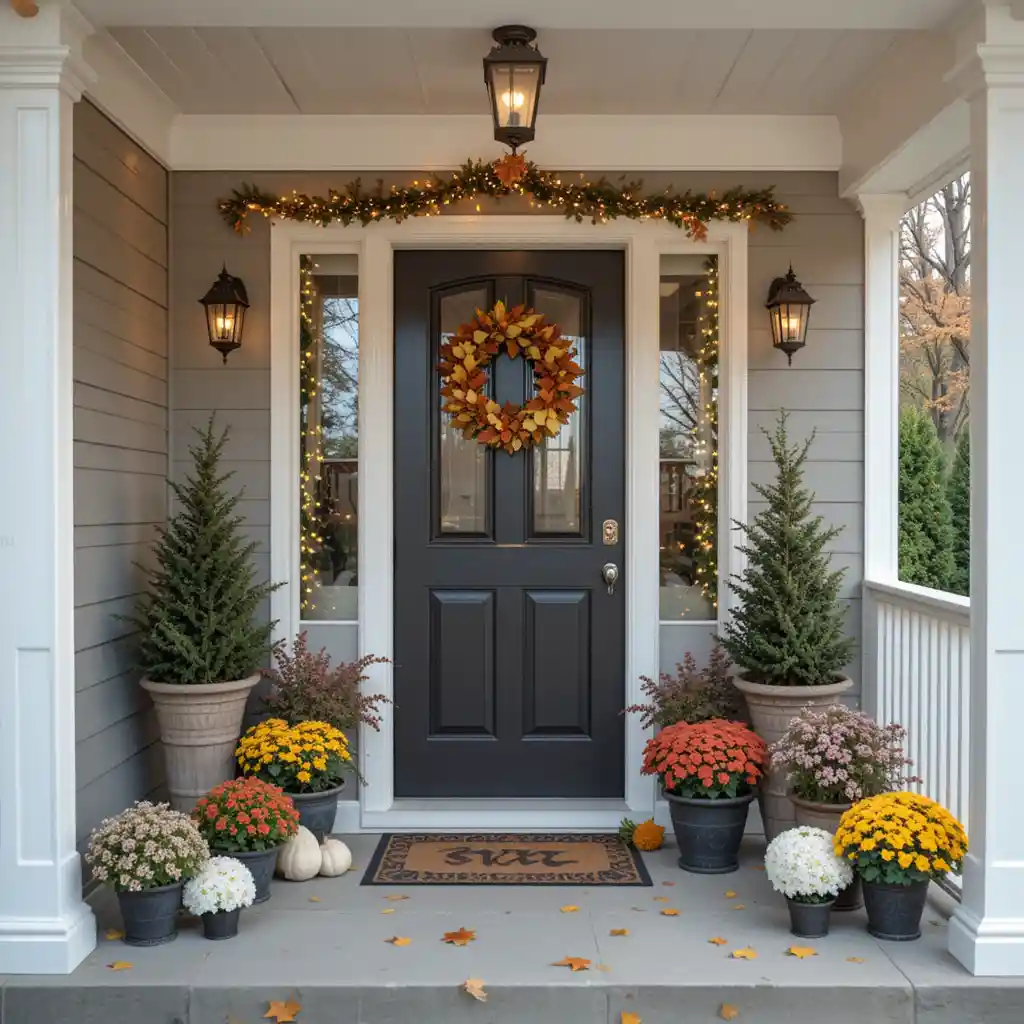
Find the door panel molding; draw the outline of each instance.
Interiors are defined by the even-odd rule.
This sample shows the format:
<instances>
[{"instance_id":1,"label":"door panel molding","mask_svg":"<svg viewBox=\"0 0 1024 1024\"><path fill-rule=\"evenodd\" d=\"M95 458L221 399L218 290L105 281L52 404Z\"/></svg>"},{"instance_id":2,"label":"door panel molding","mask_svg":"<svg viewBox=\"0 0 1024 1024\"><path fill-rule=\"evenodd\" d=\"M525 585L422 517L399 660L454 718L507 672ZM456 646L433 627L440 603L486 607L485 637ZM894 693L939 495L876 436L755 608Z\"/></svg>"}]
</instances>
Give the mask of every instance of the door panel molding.
<instances>
[{"instance_id":1,"label":"door panel molding","mask_svg":"<svg viewBox=\"0 0 1024 1024\"><path fill-rule=\"evenodd\" d=\"M639 675L657 675L659 633L657 528L658 454L658 304L661 254L719 255L723 299L721 304L720 443L729 454L720 482L720 515L722 523L745 519L747 478L747 226L711 222L706 240L697 243L669 224L645 222L578 224L553 215L422 217L405 223L322 227L292 222L279 222L271 233L271 391L272 410L271 578L291 582L272 596L271 615L278 620L277 636L290 638L298 631L298 377L299 255L355 253L359 261L360 343L359 563L363 569L359 591L359 650L384 656L393 654L393 255L396 248L614 248L626 252L626 351L627 465L624 578L627 612L626 701L641 702ZM361 827L368 830L481 827L480 808L466 800L464 813L449 806L435 814L394 798L392 717L386 713L379 733L364 728L359 741L360 767L369 784L359 792ZM647 733L631 715L625 725L626 800L606 802L607 809L574 802L555 814L561 828L612 827L622 814L652 816L655 806L655 782L638 774ZM534 828L555 824L543 801L533 807L511 802L487 819L487 827ZM743 567L735 530L722 532L719 565L722 578ZM389 665L374 667L371 689L389 696L393 688ZM720 619L731 611L726 587L721 587Z\"/></svg>"}]
</instances>

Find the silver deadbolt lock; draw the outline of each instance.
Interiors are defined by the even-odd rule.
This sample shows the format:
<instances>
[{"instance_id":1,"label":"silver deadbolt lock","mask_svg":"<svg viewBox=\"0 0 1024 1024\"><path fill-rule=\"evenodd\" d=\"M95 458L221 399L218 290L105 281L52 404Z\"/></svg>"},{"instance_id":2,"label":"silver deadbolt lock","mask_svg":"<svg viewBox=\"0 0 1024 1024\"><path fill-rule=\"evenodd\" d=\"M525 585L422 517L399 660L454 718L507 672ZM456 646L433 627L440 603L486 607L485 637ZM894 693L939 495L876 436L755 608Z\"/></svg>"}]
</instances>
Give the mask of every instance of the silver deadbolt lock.
<instances>
[{"instance_id":1,"label":"silver deadbolt lock","mask_svg":"<svg viewBox=\"0 0 1024 1024\"><path fill-rule=\"evenodd\" d=\"M607 586L607 591L609 595L613 595L615 586L619 578L619 569L615 563L608 562L602 568L602 577Z\"/></svg>"}]
</instances>

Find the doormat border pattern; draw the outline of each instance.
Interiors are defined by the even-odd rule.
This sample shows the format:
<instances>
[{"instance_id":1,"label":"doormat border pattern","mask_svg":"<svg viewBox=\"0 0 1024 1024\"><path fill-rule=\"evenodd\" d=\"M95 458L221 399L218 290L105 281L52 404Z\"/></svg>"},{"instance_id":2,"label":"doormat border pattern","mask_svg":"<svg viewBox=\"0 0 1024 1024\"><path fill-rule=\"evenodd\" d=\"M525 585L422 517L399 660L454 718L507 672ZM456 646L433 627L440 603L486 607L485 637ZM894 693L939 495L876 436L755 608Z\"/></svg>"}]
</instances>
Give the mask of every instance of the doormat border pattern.
<instances>
[{"instance_id":1,"label":"doormat border pattern","mask_svg":"<svg viewBox=\"0 0 1024 1024\"><path fill-rule=\"evenodd\" d=\"M603 887L651 887L653 883L640 852L627 844L615 833L495 833L386 833L382 834L361 882L361 886L580 886ZM404 864L408 852L416 842L438 842L495 844L503 842L535 842L572 844L584 842L598 843L606 847L612 868L610 872L520 873L484 872L461 873L455 870L436 874L405 871Z\"/></svg>"}]
</instances>

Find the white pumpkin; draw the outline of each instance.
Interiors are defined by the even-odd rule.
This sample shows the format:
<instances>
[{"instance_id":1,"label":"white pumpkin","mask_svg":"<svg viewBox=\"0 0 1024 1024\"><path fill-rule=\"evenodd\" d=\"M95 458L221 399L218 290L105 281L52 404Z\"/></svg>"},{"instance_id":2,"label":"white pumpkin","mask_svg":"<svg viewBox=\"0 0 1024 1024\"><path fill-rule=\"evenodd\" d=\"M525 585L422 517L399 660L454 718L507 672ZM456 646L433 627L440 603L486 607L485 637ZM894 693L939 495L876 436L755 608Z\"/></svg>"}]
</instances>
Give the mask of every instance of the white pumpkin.
<instances>
[{"instance_id":1,"label":"white pumpkin","mask_svg":"<svg viewBox=\"0 0 1024 1024\"><path fill-rule=\"evenodd\" d=\"M326 877L335 877L344 874L352 866L352 853L345 843L339 840L328 838L320 847L322 863L319 874Z\"/></svg>"},{"instance_id":2,"label":"white pumpkin","mask_svg":"<svg viewBox=\"0 0 1024 1024\"><path fill-rule=\"evenodd\" d=\"M321 865L321 852L317 839L309 829L300 825L297 835L283 845L278 855L276 870L278 874L291 881L305 881L314 877L319 873Z\"/></svg>"}]
</instances>

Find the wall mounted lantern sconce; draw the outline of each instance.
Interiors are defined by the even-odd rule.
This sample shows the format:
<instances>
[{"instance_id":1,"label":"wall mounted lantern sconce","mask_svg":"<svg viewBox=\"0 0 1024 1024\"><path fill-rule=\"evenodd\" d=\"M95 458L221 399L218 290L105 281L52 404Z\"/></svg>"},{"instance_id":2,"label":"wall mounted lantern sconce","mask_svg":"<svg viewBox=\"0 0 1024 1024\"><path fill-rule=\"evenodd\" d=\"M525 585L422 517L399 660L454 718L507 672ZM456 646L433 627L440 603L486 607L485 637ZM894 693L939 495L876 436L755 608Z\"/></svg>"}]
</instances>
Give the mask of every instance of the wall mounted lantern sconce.
<instances>
[{"instance_id":1,"label":"wall mounted lantern sconce","mask_svg":"<svg viewBox=\"0 0 1024 1024\"><path fill-rule=\"evenodd\" d=\"M242 280L229 274L225 266L207 293L199 302L204 305L210 345L221 353L226 364L228 354L241 346L245 311L249 306L246 289Z\"/></svg>"},{"instance_id":2,"label":"wall mounted lantern sconce","mask_svg":"<svg viewBox=\"0 0 1024 1024\"><path fill-rule=\"evenodd\" d=\"M786 276L775 279L770 286L766 307L769 312L774 347L786 354L790 365L794 353L805 346L811 308L815 301L803 288L790 267Z\"/></svg>"},{"instance_id":3,"label":"wall mounted lantern sconce","mask_svg":"<svg viewBox=\"0 0 1024 1024\"><path fill-rule=\"evenodd\" d=\"M490 100L495 140L511 147L514 154L518 147L534 139L540 92L545 79L547 60L533 44L537 34L535 30L526 26L510 25L495 29L492 34L496 44L483 60L485 82Z\"/></svg>"}]
</instances>

